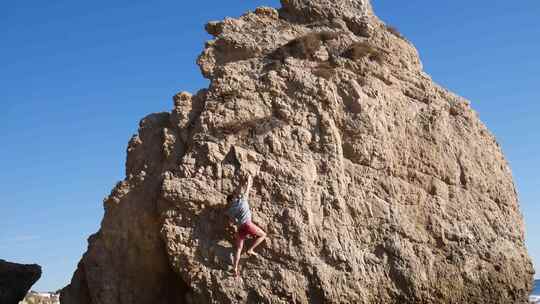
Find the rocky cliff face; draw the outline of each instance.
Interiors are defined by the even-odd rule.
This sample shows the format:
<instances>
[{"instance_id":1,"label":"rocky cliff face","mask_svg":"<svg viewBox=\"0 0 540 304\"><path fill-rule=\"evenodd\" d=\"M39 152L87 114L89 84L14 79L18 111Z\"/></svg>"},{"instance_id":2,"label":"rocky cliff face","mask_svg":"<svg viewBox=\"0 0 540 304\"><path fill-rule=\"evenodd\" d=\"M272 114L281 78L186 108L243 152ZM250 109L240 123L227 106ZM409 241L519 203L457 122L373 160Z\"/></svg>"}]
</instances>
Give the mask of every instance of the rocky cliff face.
<instances>
[{"instance_id":1,"label":"rocky cliff face","mask_svg":"<svg viewBox=\"0 0 540 304\"><path fill-rule=\"evenodd\" d=\"M524 245L524 227L511 172L496 141L465 100L437 85L424 73L416 50L406 39L375 16L368 0L282 0L282 9L259 8L238 18L208 23L206 29L215 38L208 42L198 61L203 74L212 81L209 87L193 95L183 92L174 97L174 109L169 113L152 114L141 121L139 132L129 141L125 178L105 201L105 215L99 232L89 238L89 246L70 284L62 291L63 304L172 303L526 303L532 280L532 266ZM250 198L255 222L268 232L269 239L260 249L260 259L243 258L240 280L230 275L234 230L223 214L227 196L235 188L239 171L258 172Z\"/></svg>"},{"instance_id":2,"label":"rocky cliff face","mask_svg":"<svg viewBox=\"0 0 540 304\"><path fill-rule=\"evenodd\" d=\"M55 293L42 293L34 292L32 291L27 294L23 301L22 301L18 304L59 304L59 295Z\"/></svg>"},{"instance_id":3,"label":"rocky cliff face","mask_svg":"<svg viewBox=\"0 0 540 304\"><path fill-rule=\"evenodd\" d=\"M26 265L8 262L0 259L0 304L18 304L24 297L33 284L38 281L41 276L41 267L35 264L31 265Z\"/></svg>"}]
</instances>

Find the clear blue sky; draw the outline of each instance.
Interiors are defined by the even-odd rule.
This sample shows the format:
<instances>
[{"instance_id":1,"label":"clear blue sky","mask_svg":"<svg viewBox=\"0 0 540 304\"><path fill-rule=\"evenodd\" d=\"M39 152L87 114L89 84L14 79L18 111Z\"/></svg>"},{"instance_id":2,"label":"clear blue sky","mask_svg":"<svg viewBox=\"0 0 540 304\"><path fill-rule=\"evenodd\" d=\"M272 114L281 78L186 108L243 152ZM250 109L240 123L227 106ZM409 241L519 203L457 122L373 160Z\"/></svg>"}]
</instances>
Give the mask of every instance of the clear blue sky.
<instances>
[{"instance_id":1,"label":"clear blue sky","mask_svg":"<svg viewBox=\"0 0 540 304\"><path fill-rule=\"evenodd\" d=\"M280 6L277 0L255 1L230 0L226 1L105 1L29 0L0 2L0 177L0 258L21 262L36 262L44 266L44 275L34 288L38 290L54 290L67 284L81 255L86 249L86 238L98 229L103 212L102 201L117 181L123 178L126 145L131 135L136 132L139 119L150 113L172 108L171 95L183 90L194 91L207 85L194 62L208 36L202 28L206 21L240 14L261 5ZM540 55L540 2L534 0L518 1L439 1L417 0L403 1L375 0L376 11L382 19L394 25L418 47L426 69L437 82L470 100L482 119L498 138L512 166L526 220L530 253L540 264L540 207L536 202L540 194L540 179L536 171L540 168L540 139L538 123L540 114L539 85Z\"/></svg>"}]
</instances>

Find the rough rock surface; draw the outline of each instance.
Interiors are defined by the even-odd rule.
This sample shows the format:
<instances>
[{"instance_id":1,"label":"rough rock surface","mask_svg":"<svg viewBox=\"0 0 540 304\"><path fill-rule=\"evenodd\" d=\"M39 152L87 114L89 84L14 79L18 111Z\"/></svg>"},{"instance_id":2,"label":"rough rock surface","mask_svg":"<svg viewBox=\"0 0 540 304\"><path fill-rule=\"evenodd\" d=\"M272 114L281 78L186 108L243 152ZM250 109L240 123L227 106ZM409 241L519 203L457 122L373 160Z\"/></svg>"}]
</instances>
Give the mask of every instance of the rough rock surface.
<instances>
[{"instance_id":1,"label":"rough rock surface","mask_svg":"<svg viewBox=\"0 0 540 304\"><path fill-rule=\"evenodd\" d=\"M25 296L31 287L41 276L41 267L38 265L25 265L8 262L0 259L0 304L18 304Z\"/></svg>"},{"instance_id":2,"label":"rough rock surface","mask_svg":"<svg viewBox=\"0 0 540 304\"><path fill-rule=\"evenodd\" d=\"M61 300L63 304L162 303L526 303L532 280L532 266L524 244L524 226L510 170L496 141L464 99L435 84L423 71L416 49L403 37L376 17L368 0L282 0L282 9L259 8L238 18L209 23L205 29L214 36L198 59L203 74L211 81L209 88L195 94L181 93L174 97L174 109L169 113L152 114L141 121L139 133L132 138L127 149L126 179L118 184L104 203L105 214L100 231L89 238L89 246L69 286L64 289ZM235 188L239 171L257 172L251 197L254 221L269 233L269 239L260 249L260 259L243 258L240 280L230 275L234 230L223 215L227 195Z\"/></svg>"},{"instance_id":3,"label":"rough rock surface","mask_svg":"<svg viewBox=\"0 0 540 304\"><path fill-rule=\"evenodd\" d=\"M41 293L35 292L31 291L33 292L28 293L22 302L18 303L21 304L59 304L59 294L53 293Z\"/></svg>"}]
</instances>

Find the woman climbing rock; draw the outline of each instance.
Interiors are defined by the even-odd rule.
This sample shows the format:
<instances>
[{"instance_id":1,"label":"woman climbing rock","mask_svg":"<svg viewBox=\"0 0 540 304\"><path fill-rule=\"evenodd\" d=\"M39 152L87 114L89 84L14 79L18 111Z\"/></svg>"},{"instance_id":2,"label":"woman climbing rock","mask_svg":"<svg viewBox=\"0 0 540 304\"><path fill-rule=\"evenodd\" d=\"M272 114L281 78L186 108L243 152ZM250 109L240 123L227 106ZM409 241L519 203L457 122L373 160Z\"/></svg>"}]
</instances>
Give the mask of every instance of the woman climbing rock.
<instances>
[{"instance_id":1,"label":"woman climbing rock","mask_svg":"<svg viewBox=\"0 0 540 304\"><path fill-rule=\"evenodd\" d=\"M252 256L258 256L253 250L264 241L266 237L266 232L252 222L252 215L248 202L249 194L252 184L252 176L248 173L247 176L243 176L240 185L228 198L229 206L226 213L235 223L238 226L236 238L236 251L234 257L234 270L235 276L239 276L238 266L245 239L249 236L255 238L255 240L246 253Z\"/></svg>"}]
</instances>

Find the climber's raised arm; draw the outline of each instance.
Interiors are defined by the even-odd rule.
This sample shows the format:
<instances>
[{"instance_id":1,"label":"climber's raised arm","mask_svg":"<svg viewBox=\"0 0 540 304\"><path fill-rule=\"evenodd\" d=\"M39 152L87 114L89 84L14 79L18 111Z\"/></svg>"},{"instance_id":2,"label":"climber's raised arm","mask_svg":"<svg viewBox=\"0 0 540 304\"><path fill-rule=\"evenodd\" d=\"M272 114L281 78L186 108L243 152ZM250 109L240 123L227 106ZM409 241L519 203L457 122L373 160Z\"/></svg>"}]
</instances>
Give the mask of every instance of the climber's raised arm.
<instances>
[{"instance_id":1,"label":"climber's raised arm","mask_svg":"<svg viewBox=\"0 0 540 304\"><path fill-rule=\"evenodd\" d=\"M242 184L241 196L243 199L248 200L252 185L252 176L248 173L245 178L246 178L243 185Z\"/></svg>"}]
</instances>

